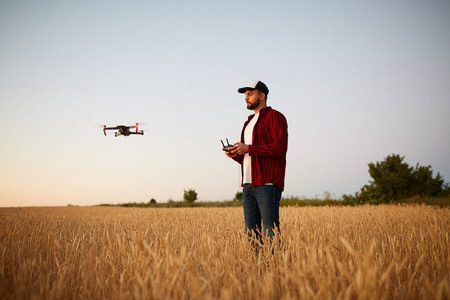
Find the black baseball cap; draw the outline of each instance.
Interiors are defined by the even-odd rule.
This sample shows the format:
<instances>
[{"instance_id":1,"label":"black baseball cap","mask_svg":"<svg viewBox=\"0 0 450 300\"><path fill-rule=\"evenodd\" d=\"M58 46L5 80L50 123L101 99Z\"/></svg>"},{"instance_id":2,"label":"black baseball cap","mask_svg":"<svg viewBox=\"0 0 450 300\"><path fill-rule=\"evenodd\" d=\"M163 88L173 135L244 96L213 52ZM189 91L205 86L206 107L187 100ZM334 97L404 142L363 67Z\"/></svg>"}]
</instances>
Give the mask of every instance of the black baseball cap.
<instances>
[{"instance_id":1,"label":"black baseball cap","mask_svg":"<svg viewBox=\"0 0 450 300\"><path fill-rule=\"evenodd\" d=\"M257 90L267 95L268 95L269 91L266 85L261 81L255 80L251 80L247 85L247 86L240 88L238 90L239 93L244 93L248 90Z\"/></svg>"}]
</instances>

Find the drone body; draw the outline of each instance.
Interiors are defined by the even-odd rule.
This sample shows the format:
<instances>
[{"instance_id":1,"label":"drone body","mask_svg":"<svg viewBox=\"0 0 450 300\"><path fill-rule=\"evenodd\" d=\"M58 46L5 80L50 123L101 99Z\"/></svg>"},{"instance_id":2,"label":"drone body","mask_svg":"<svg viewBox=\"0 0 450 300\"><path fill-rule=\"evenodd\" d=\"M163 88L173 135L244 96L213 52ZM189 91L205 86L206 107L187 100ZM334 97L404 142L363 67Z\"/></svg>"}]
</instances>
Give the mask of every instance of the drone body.
<instances>
[{"instance_id":1,"label":"drone body","mask_svg":"<svg viewBox=\"0 0 450 300\"><path fill-rule=\"evenodd\" d=\"M122 135L123 136L128 136L132 134L138 134L143 135L144 133L144 131L143 130L139 130L139 123L136 123L136 125L132 126L119 125L114 127L107 127L105 124L103 127L103 131L105 136L107 135L106 132L106 130L117 130L117 132L115 132L115 137ZM129 130L131 129L135 129L135 131Z\"/></svg>"}]
</instances>

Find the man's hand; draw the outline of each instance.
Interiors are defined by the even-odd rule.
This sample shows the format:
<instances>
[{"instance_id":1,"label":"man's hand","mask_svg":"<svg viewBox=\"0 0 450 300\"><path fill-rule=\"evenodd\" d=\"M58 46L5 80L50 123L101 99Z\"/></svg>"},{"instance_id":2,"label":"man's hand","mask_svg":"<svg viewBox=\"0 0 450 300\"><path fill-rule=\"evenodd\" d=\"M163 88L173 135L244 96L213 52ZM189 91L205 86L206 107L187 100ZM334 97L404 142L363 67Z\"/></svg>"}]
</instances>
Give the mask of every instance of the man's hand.
<instances>
[{"instance_id":1,"label":"man's hand","mask_svg":"<svg viewBox=\"0 0 450 300\"><path fill-rule=\"evenodd\" d=\"M236 148L237 147L232 147L226 150L224 150L226 155L231 158L235 157L236 155L236 153L232 153L232 150L233 152Z\"/></svg>"},{"instance_id":2,"label":"man's hand","mask_svg":"<svg viewBox=\"0 0 450 300\"><path fill-rule=\"evenodd\" d=\"M243 143L238 142L234 144L235 146L228 149L228 151L225 151L225 153L228 157L232 158L236 156L237 155L243 155L249 152L249 145L247 145Z\"/></svg>"},{"instance_id":3,"label":"man's hand","mask_svg":"<svg viewBox=\"0 0 450 300\"><path fill-rule=\"evenodd\" d=\"M230 152L233 156L238 155L243 155L249 152L249 146L243 143L237 142L236 144L235 142L235 147L232 148Z\"/></svg>"}]
</instances>

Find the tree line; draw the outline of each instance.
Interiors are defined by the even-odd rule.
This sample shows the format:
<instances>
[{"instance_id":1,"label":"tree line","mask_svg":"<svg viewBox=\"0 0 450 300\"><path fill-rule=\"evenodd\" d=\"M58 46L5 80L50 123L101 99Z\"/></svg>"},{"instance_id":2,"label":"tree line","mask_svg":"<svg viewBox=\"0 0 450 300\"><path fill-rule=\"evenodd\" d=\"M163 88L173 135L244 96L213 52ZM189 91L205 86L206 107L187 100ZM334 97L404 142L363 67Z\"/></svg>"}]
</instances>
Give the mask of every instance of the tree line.
<instances>
[{"instance_id":1,"label":"tree line","mask_svg":"<svg viewBox=\"0 0 450 300\"><path fill-rule=\"evenodd\" d=\"M364 204L368 203L373 204L402 202L402 200L415 197L450 197L450 191L449 184L445 183L439 172L433 178L433 171L431 166L421 166L417 163L415 167L411 167L404 161L404 157L397 154L393 154L386 157L384 161L368 164L369 168L369 173L372 179L369 183L365 185L354 195L343 195L344 201L354 202L356 204Z\"/></svg>"},{"instance_id":2,"label":"tree line","mask_svg":"<svg viewBox=\"0 0 450 300\"><path fill-rule=\"evenodd\" d=\"M383 161L368 164L369 168L369 173L372 179L357 192L353 195L344 194L341 199L332 199L329 192L325 193L325 199L301 199L297 197L282 198L279 206L330 206L353 205L393 203L423 203L444 206L450 206L450 188L448 183L445 183L439 172L433 177L433 171L431 166L421 166L417 163L415 167L411 167L404 161L404 157L397 154L388 155ZM166 203L158 203L153 198L147 203L128 203L116 205L127 207L198 207L202 206L213 207L219 207L240 206L242 201L242 192L237 192L233 200L229 201L216 202L206 202L196 203L198 195L195 189L184 190L183 197L184 201L176 201L170 200Z\"/></svg>"}]
</instances>

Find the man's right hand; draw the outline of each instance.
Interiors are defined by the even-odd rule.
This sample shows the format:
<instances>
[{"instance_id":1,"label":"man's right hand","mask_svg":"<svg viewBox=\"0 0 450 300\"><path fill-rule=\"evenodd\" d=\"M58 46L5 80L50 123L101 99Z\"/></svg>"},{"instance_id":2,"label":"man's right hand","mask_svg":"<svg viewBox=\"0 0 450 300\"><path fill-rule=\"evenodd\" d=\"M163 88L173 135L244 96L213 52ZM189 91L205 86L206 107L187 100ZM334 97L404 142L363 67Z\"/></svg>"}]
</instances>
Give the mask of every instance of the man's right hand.
<instances>
[{"instance_id":1,"label":"man's right hand","mask_svg":"<svg viewBox=\"0 0 450 300\"><path fill-rule=\"evenodd\" d=\"M231 158L235 157L237 155L236 152L237 146L233 146L235 147L232 147L228 149L227 150L227 151L224 150L226 155Z\"/></svg>"},{"instance_id":2,"label":"man's right hand","mask_svg":"<svg viewBox=\"0 0 450 300\"><path fill-rule=\"evenodd\" d=\"M231 153L235 155L244 155L249 152L249 145L247 145L243 143L237 142L236 144L235 142L235 147L232 148Z\"/></svg>"}]
</instances>

